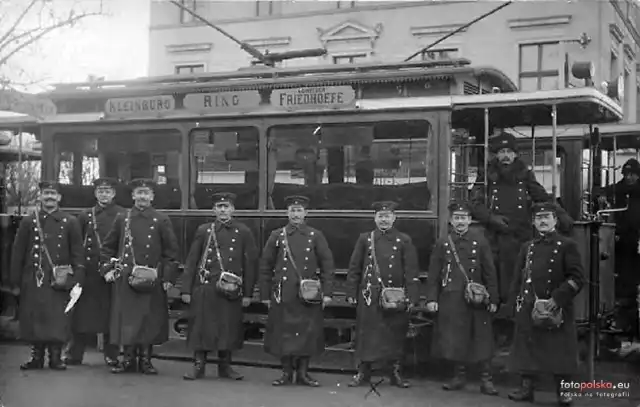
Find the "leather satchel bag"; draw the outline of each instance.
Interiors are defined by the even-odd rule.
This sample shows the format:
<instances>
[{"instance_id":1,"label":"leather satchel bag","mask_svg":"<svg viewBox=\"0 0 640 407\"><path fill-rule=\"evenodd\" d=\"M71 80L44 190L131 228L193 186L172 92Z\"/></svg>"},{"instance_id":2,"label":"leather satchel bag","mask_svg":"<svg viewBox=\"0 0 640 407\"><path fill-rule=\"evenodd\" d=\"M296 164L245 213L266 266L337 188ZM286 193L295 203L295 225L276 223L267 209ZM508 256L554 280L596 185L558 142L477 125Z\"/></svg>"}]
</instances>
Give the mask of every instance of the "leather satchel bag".
<instances>
[{"instance_id":1,"label":"leather satchel bag","mask_svg":"<svg viewBox=\"0 0 640 407\"><path fill-rule=\"evenodd\" d=\"M484 285L471 280L460 260L454 242L449 234L448 238L454 258L465 278L466 282L464 293L465 300L469 305L476 306L487 305L489 302L489 295L488 291Z\"/></svg>"},{"instance_id":2,"label":"leather satchel bag","mask_svg":"<svg viewBox=\"0 0 640 407\"><path fill-rule=\"evenodd\" d=\"M52 270L50 284L53 289L57 291L70 291L74 284L73 278L74 271L71 265L54 265L43 235L38 213L35 213L36 224L40 240L42 243L43 251Z\"/></svg>"},{"instance_id":3,"label":"leather satchel bag","mask_svg":"<svg viewBox=\"0 0 640 407\"><path fill-rule=\"evenodd\" d=\"M563 311L560 307L552 311L549 310L549 300L541 299L536 298L531 314L533 325L538 328L553 330L559 328L563 323Z\"/></svg>"},{"instance_id":4,"label":"leather satchel bag","mask_svg":"<svg viewBox=\"0 0 640 407\"><path fill-rule=\"evenodd\" d=\"M157 268L153 268L146 266L137 265L135 255L133 244L133 238L131 234L130 223L131 210L129 210L125 221L124 242L125 251L128 243L134 264L131 272L128 277L128 282L131 288L136 291L142 293L148 293L154 290L158 282L158 272Z\"/></svg>"},{"instance_id":5,"label":"leather satchel bag","mask_svg":"<svg viewBox=\"0 0 640 407\"><path fill-rule=\"evenodd\" d=\"M299 277L300 282L299 287L299 297L305 302L311 304L320 304L323 300L323 296L322 285L319 279L304 279L301 274L295 262L290 249L286 229L283 227L284 243L285 251L290 260L293 267Z\"/></svg>"},{"instance_id":6,"label":"leather satchel bag","mask_svg":"<svg viewBox=\"0 0 640 407\"><path fill-rule=\"evenodd\" d=\"M374 232L371 232L371 256L375 274L381 285L381 289L379 297L379 303L382 309L387 310L404 311L407 307L407 299L405 289L402 287L385 287L380 276L380 272L375 249L375 245Z\"/></svg>"}]
</instances>

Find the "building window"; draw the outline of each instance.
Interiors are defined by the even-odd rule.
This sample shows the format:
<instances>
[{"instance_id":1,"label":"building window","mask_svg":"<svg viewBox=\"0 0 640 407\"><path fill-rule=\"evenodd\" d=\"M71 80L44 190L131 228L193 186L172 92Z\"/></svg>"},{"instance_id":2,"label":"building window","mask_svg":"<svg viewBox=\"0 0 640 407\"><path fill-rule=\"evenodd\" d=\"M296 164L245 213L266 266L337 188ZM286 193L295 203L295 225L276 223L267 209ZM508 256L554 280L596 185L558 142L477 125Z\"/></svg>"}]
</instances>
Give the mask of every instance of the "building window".
<instances>
[{"instance_id":1,"label":"building window","mask_svg":"<svg viewBox=\"0 0 640 407\"><path fill-rule=\"evenodd\" d=\"M521 91L527 92L541 90L552 90L559 89L560 80L560 67L563 61L560 50L560 46L558 42L547 42L543 43L520 45L519 60L519 86Z\"/></svg>"},{"instance_id":2,"label":"building window","mask_svg":"<svg viewBox=\"0 0 640 407\"><path fill-rule=\"evenodd\" d=\"M201 73L205 71L205 67L204 64L186 64L184 65L176 65L175 68L175 74L186 74Z\"/></svg>"},{"instance_id":3,"label":"building window","mask_svg":"<svg viewBox=\"0 0 640 407\"><path fill-rule=\"evenodd\" d=\"M193 15L182 9L180 9L180 23L182 24L189 23L194 21L194 19ZM196 0L179 0L182 5L195 12L196 10Z\"/></svg>"},{"instance_id":4,"label":"building window","mask_svg":"<svg viewBox=\"0 0 640 407\"><path fill-rule=\"evenodd\" d=\"M618 57L616 53L612 51L610 55L610 80L614 80L619 77L619 61Z\"/></svg>"},{"instance_id":5,"label":"building window","mask_svg":"<svg viewBox=\"0 0 640 407\"><path fill-rule=\"evenodd\" d=\"M354 8L356 4L356 1L337 1L337 8L339 9L343 9Z\"/></svg>"},{"instance_id":6,"label":"building window","mask_svg":"<svg viewBox=\"0 0 640 407\"><path fill-rule=\"evenodd\" d=\"M273 15L274 11L274 1L267 1L260 0L256 1L256 16L259 17L265 16L269 16Z\"/></svg>"},{"instance_id":7,"label":"building window","mask_svg":"<svg viewBox=\"0 0 640 407\"><path fill-rule=\"evenodd\" d=\"M426 51L421 52L421 59L424 61L435 61L448 60L458 58L458 54L459 50L456 48L448 48L444 49L433 49Z\"/></svg>"},{"instance_id":8,"label":"building window","mask_svg":"<svg viewBox=\"0 0 640 407\"><path fill-rule=\"evenodd\" d=\"M367 59L365 54L357 54L359 55L354 55L334 56L333 59L333 63L336 64L351 64L363 62Z\"/></svg>"}]
</instances>

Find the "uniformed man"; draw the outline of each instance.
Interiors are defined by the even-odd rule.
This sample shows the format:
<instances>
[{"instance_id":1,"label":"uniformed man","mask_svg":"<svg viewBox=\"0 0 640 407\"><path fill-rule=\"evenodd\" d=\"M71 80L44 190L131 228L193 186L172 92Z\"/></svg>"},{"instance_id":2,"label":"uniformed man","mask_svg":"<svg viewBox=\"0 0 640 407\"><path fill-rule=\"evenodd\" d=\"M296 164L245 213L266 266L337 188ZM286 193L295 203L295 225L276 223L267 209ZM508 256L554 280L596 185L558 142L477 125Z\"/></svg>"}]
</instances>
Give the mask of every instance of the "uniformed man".
<instances>
[{"instance_id":1,"label":"uniformed man","mask_svg":"<svg viewBox=\"0 0 640 407\"><path fill-rule=\"evenodd\" d=\"M411 385L401 376L401 364L404 354L404 346L409 325L409 314L406 306L416 305L419 300L418 286L419 282L417 256L415 248L410 237L394 228L396 203L388 201L373 203L375 227L373 231L360 234L351 257L347 279L349 289L348 302L357 306L355 357L359 363L359 372L348 385L352 388L370 382L372 363L380 363L389 368L389 377L392 385L402 388L407 388ZM403 288L406 294L405 304L394 310L384 309L381 303L382 290L387 288Z\"/></svg>"},{"instance_id":2,"label":"uniformed man","mask_svg":"<svg viewBox=\"0 0 640 407\"><path fill-rule=\"evenodd\" d=\"M194 353L194 367L192 373L184 375L185 380L199 379L204 377L207 353L217 351L219 359L218 370L219 377L235 380L240 380L244 377L231 368L232 351L242 348L244 339L243 318L243 308L250 305L257 276L257 250L252 232L245 224L233 219L235 195L231 193L218 193L213 196L214 211L216 218L215 222L202 224L197 230L186 263L182 289L182 301L190 305L190 317L187 344ZM226 289L224 283L229 285Z\"/></svg>"},{"instance_id":3,"label":"uniformed man","mask_svg":"<svg viewBox=\"0 0 640 407\"><path fill-rule=\"evenodd\" d=\"M615 208L629 208L625 211L615 213L616 234L615 253L615 297L620 306L617 309L616 327L630 334L631 338L638 337L638 310L636 301L637 289L640 282L640 274L637 267L640 262L640 162L632 158L625 162L621 170L624 179L604 189L604 194L599 199L601 204L609 204Z\"/></svg>"},{"instance_id":4,"label":"uniformed man","mask_svg":"<svg viewBox=\"0 0 640 407\"><path fill-rule=\"evenodd\" d=\"M25 216L21 222L14 243L11 261L11 274L12 282L21 291L20 318L20 333L21 339L31 344L31 359L19 367L24 370L44 368L45 348L49 353L49 368L62 371L67 368L61 357L62 348L70 333L70 318L65 309L70 300L70 290L77 283L82 282L84 270L82 238L78 221L75 217L58 209L61 198L58 184L54 182L40 182L39 207L34 214Z\"/></svg>"},{"instance_id":5,"label":"uniformed man","mask_svg":"<svg viewBox=\"0 0 640 407\"><path fill-rule=\"evenodd\" d=\"M457 202L449 206L451 228L447 237L436 242L430 258L429 275L427 286L427 308L429 312L437 312L436 322L432 345L432 353L434 357L454 361L455 373L453 380L442 387L446 390L462 390L466 383L466 370L469 364L479 364L481 372L481 392L488 395L498 395L492 382L490 361L493 355L493 333L491 321L491 313L496 313L499 302L496 273L490 248L482 232L469 229L471 221L471 206L465 202ZM481 303L474 303L466 297L467 286L470 282L479 283L485 288L488 295Z\"/></svg>"},{"instance_id":6,"label":"uniformed man","mask_svg":"<svg viewBox=\"0 0 640 407\"><path fill-rule=\"evenodd\" d=\"M95 197L97 201L96 205L80 214L78 218L84 242L86 274L83 284L83 294L75 307L72 324L73 337L68 347L65 361L67 365L77 365L82 363L86 345L89 339L97 334L103 334L104 344L103 354L105 363L109 366L114 367L118 364L119 348L115 345L111 344L109 334L109 322L112 287L101 277L99 268L101 247L117 215L125 210L114 203L118 181L110 178L99 178L93 181Z\"/></svg>"},{"instance_id":7,"label":"uniformed man","mask_svg":"<svg viewBox=\"0 0 640 407\"><path fill-rule=\"evenodd\" d=\"M489 241L492 247L498 275L499 293L502 303L507 302L514 269L515 258L521 245L532 238L531 204L538 202L546 202L554 200L536 179L535 175L518 156L517 151L516 138L510 133L504 132L490 140L490 147L494 157L487 166L488 190L488 201L485 203L485 193L482 173L478 181L480 185L472 192L473 206L473 216L487 228ZM564 232L570 230L574 221L559 207L560 224L557 226Z\"/></svg>"},{"instance_id":8,"label":"uniformed man","mask_svg":"<svg viewBox=\"0 0 640 407\"><path fill-rule=\"evenodd\" d=\"M324 236L321 232L304 224L310 199L300 196L291 196L284 199L287 206L289 222L285 227L274 230L266 243L260 265L260 289L262 302L270 307L265 338L265 352L281 359L283 371L282 376L273 382L274 387L293 383L294 370L297 370L296 383L317 388L320 384L308 374L308 370L310 357L321 354L324 350L323 308L332 300L332 285L335 271L332 253ZM314 282L320 282L320 289L314 292Z\"/></svg>"},{"instance_id":9,"label":"uniformed man","mask_svg":"<svg viewBox=\"0 0 640 407\"><path fill-rule=\"evenodd\" d=\"M472 191L473 215L487 230L487 238L492 249L498 278L498 287L501 304L506 304L513 275L516 256L521 245L532 238L531 203L553 201L553 197L548 194L543 186L537 182L535 175L518 156L516 139L511 133L503 132L490 140L490 148L495 157L487 164L487 192L484 187L484 175L480 174L477 187ZM507 317L509 311L505 308L497 314L497 333L505 345L513 331L513 324ZM558 208L559 222L558 229L564 233L571 231L573 221L564 210Z\"/></svg>"},{"instance_id":10,"label":"uniformed man","mask_svg":"<svg viewBox=\"0 0 640 407\"><path fill-rule=\"evenodd\" d=\"M558 401L560 405L570 405L571 397L561 391L560 383L578 372L578 347L573 302L574 298L580 291L584 283L584 274L582 260L576 242L557 233L557 206L551 202L533 205L533 221L539 235L533 240L523 245L518 256L516 266L517 271L511 289L511 305L515 311L516 330L509 361L510 370L522 373L522 383L520 388L509 395L510 399L518 401L534 401L534 376L541 373L553 374L557 385ZM560 327L544 327L534 324L532 313L535 304L539 300L548 300L543 309L553 313L560 309L562 314Z\"/></svg>"},{"instance_id":11,"label":"uniformed man","mask_svg":"<svg viewBox=\"0 0 640 407\"><path fill-rule=\"evenodd\" d=\"M171 221L168 216L157 211L151 206L154 196L155 183L151 180L137 179L130 182L134 204L132 209L117 215L111 230L106 237L101 250L101 257L103 264L116 267L103 266L101 269L106 281L114 283L114 293L110 325L110 339L112 344L124 347L124 357L122 362L112 369L113 373L139 372L145 374L158 374L151 362L152 346L161 344L168 340L168 308L166 291L173 286L177 277L177 268L178 245Z\"/></svg>"}]
</instances>

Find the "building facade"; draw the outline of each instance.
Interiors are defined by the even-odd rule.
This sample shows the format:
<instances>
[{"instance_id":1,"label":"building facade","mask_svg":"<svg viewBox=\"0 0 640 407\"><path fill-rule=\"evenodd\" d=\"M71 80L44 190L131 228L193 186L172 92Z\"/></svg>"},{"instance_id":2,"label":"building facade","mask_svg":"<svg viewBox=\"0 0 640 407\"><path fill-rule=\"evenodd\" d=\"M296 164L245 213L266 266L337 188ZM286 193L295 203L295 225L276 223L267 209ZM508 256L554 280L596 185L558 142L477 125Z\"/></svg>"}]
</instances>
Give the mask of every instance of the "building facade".
<instances>
[{"instance_id":1,"label":"building facade","mask_svg":"<svg viewBox=\"0 0 640 407\"><path fill-rule=\"evenodd\" d=\"M428 51L420 53L415 59L468 58L475 66L493 66L507 73L522 90L557 89L569 86L583 86L582 81L575 79L565 67L565 62L592 61L595 65L595 85L621 77L624 82L624 99L625 121L636 122L638 106L637 54L639 50L630 27L635 27L637 8L634 0L613 2L580 0L544 2L516 2L449 38ZM286 61L281 65L288 67L313 64L343 64L378 61L383 62L401 61L419 50L495 8L500 3L488 2L451 1L443 2L358 1L229 1L181 0L183 4L237 38L264 52L276 52L323 47L329 52L325 56ZM234 42L169 2L152 2L150 31L149 72L152 76L204 72L227 71L250 66L252 58ZM588 39L586 44L578 42L584 33Z\"/></svg>"}]
</instances>

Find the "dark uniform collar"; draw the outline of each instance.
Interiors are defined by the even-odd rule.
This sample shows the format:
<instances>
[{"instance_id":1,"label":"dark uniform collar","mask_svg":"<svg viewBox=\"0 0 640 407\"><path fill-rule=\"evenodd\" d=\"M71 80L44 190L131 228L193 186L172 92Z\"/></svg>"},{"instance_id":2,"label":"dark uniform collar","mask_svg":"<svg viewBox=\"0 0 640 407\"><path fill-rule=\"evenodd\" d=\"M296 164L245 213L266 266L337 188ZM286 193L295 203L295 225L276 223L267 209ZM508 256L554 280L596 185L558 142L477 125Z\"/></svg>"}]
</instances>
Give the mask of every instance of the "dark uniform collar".
<instances>
[{"instance_id":1,"label":"dark uniform collar","mask_svg":"<svg viewBox=\"0 0 640 407\"><path fill-rule=\"evenodd\" d=\"M450 228L452 229L450 235L454 240L467 240L469 237L469 229L462 233L456 232L458 231L454 229L456 228Z\"/></svg>"},{"instance_id":2,"label":"dark uniform collar","mask_svg":"<svg viewBox=\"0 0 640 407\"><path fill-rule=\"evenodd\" d=\"M144 209L140 209L136 206L134 205L132 209L132 215L141 215L145 217L150 217L154 216L155 211L154 211L153 207L150 206Z\"/></svg>"},{"instance_id":3,"label":"dark uniform collar","mask_svg":"<svg viewBox=\"0 0 640 407\"><path fill-rule=\"evenodd\" d=\"M382 237L387 238L389 239L395 235L395 233L396 229L392 226L392 227L384 231L378 228L375 229L374 234L375 239L378 239Z\"/></svg>"},{"instance_id":4,"label":"dark uniform collar","mask_svg":"<svg viewBox=\"0 0 640 407\"><path fill-rule=\"evenodd\" d=\"M216 232L217 231L219 231L225 228L227 229L233 227L233 219L228 220L230 221L222 222L216 219L214 222Z\"/></svg>"},{"instance_id":5,"label":"dark uniform collar","mask_svg":"<svg viewBox=\"0 0 640 407\"><path fill-rule=\"evenodd\" d=\"M544 234L542 234L538 233L537 237L534 240L535 243L549 243L555 241L558 235L556 230L554 230L548 233Z\"/></svg>"},{"instance_id":6,"label":"dark uniform collar","mask_svg":"<svg viewBox=\"0 0 640 407\"><path fill-rule=\"evenodd\" d=\"M293 234L293 233L298 231L303 234L306 234L308 230L308 226L304 223L303 223L296 225L292 223L288 223L285 229L289 235Z\"/></svg>"},{"instance_id":7,"label":"dark uniform collar","mask_svg":"<svg viewBox=\"0 0 640 407\"><path fill-rule=\"evenodd\" d=\"M104 206L98 203L94 206L96 214L98 214L102 212L110 209L115 206L115 203L113 202L110 203Z\"/></svg>"}]
</instances>

